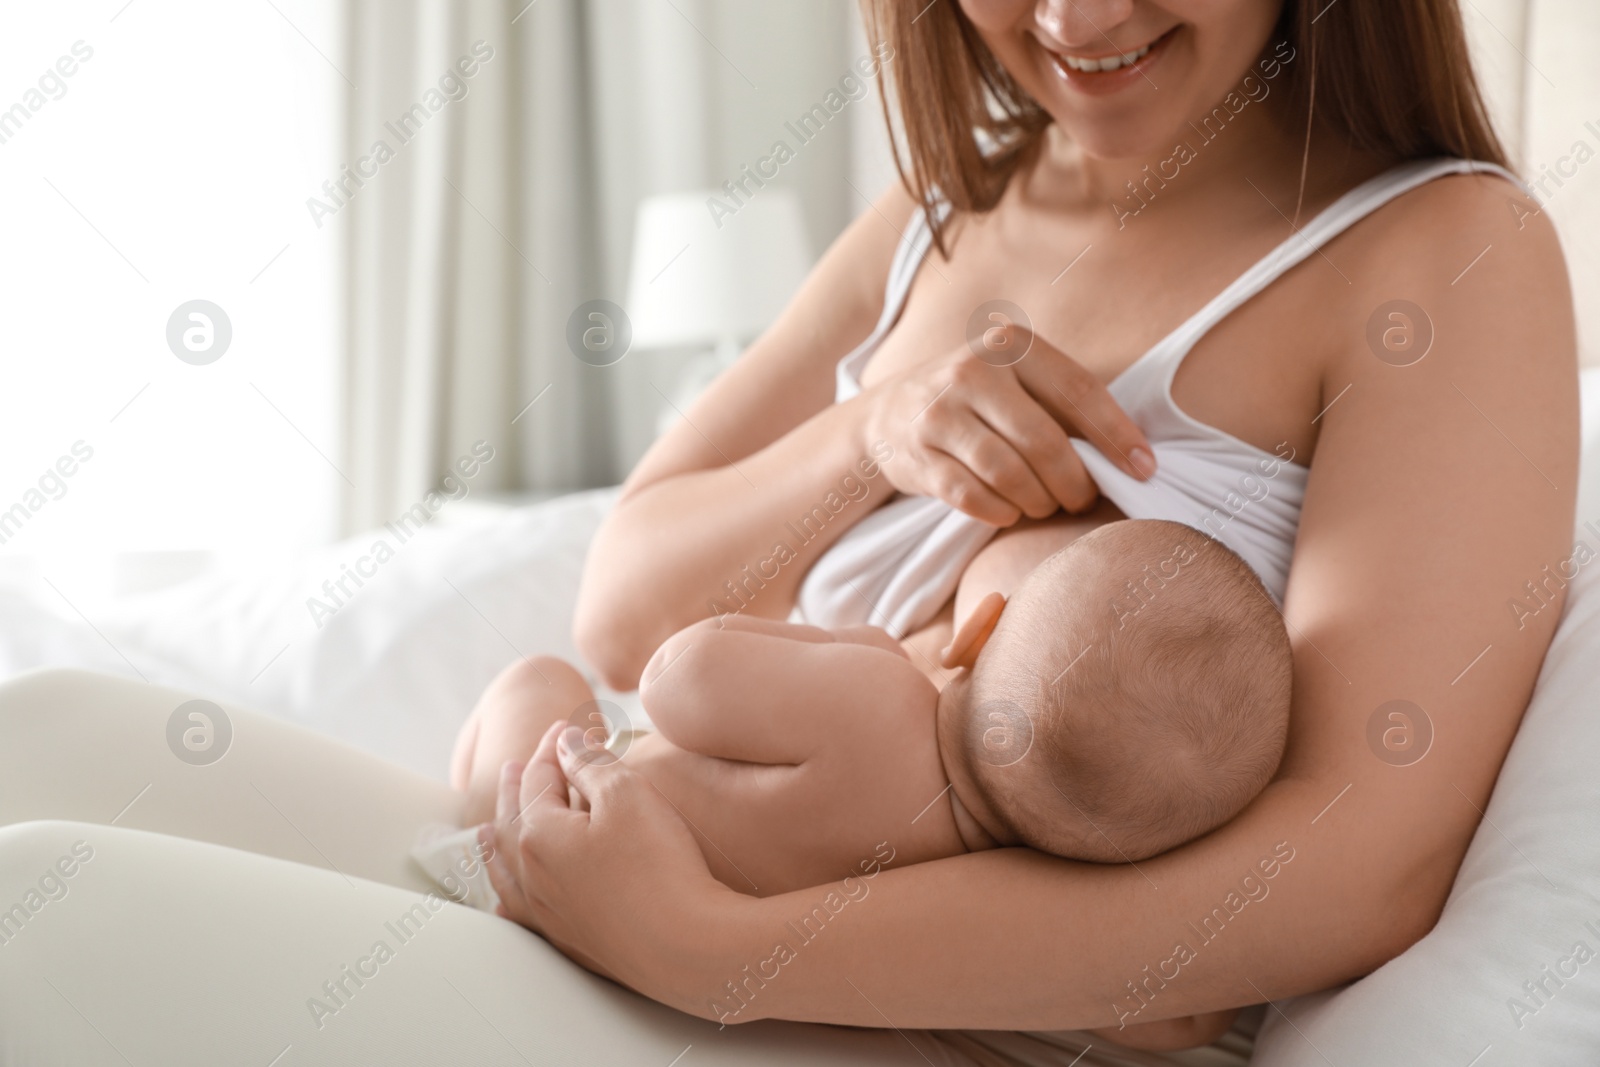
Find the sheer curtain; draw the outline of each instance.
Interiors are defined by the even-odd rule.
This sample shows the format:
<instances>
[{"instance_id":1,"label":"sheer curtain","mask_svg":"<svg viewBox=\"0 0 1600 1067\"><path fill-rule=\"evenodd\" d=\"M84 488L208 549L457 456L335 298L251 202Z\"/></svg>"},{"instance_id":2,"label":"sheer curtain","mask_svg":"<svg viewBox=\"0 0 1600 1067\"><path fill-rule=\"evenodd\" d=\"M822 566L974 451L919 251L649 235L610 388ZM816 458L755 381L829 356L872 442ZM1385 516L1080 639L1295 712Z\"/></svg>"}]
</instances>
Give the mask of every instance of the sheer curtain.
<instances>
[{"instance_id":1,"label":"sheer curtain","mask_svg":"<svg viewBox=\"0 0 1600 1067\"><path fill-rule=\"evenodd\" d=\"M613 367L588 367L567 350L564 331L573 308L593 298L624 302L634 208L643 195L719 186L782 135L784 121L819 101L863 48L851 0L534 0L348 0L346 150L351 178L327 195L328 224L346 226L349 315L344 390L346 486L342 520L346 532L385 522L417 502L480 439L496 453L472 480L472 488L558 490L615 482L649 442L660 397L678 366L673 353L633 353ZM872 136L831 128L804 149L781 177L803 197L813 248L822 248L865 203L853 189ZM870 129L881 120L871 97L851 104L848 126Z\"/></svg>"},{"instance_id":2,"label":"sheer curtain","mask_svg":"<svg viewBox=\"0 0 1600 1067\"><path fill-rule=\"evenodd\" d=\"M579 365L533 343L563 305L578 304L596 285L590 161L583 132L589 107L581 0L542 0L520 14L508 4L478 0L453 4L407 0L350 0L348 139L350 155L371 158L383 143L394 152L348 200L348 328L344 384L345 448L351 482L342 516L347 531L380 524L421 498L477 440L488 441L496 455L474 479L474 488L503 488L525 484L585 484L602 476L607 455L560 445L603 423L604 410ZM523 406L548 384L548 393L524 413Z\"/></svg>"}]
</instances>

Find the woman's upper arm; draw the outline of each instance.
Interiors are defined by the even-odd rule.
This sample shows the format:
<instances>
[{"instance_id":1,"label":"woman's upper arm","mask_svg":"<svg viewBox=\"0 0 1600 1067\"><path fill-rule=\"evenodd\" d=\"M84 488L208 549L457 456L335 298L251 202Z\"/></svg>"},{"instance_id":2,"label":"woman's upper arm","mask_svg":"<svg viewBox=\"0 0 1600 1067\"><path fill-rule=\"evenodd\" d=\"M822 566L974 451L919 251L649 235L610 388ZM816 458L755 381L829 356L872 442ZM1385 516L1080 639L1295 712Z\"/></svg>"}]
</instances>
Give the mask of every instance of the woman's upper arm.
<instances>
[{"instance_id":1,"label":"woman's upper arm","mask_svg":"<svg viewBox=\"0 0 1600 1067\"><path fill-rule=\"evenodd\" d=\"M1300 774L1342 763L1431 811L1451 829L1417 828L1463 850L1525 706L1561 607L1558 587L1531 598L1527 586L1570 555L1577 471L1576 349L1569 288L1558 243L1542 217L1519 224L1510 203L1534 207L1499 179L1457 178L1433 183L1401 202L1382 238L1358 249L1345 271L1375 280L1353 302L1347 335L1353 338L1330 363L1323 381L1324 404L1284 609L1297 647L1297 706L1286 771ZM1416 704L1433 728L1432 750L1412 767L1393 766L1404 757L1368 747L1368 719L1396 699ZM1406 320L1387 317L1392 300L1403 300L1419 345L1399 360L1372 337L1367 320L1406 330ZM1393 365L1415 356L1426 333L1432 344L1416 363Z\"/></svg>"},{"instance_id":2,"label":"woman's upper arm","mask_svg":"<svg viewBox=\"0 0 1600 1067\"><path fill-rule=\"evenodd\" d=\"M699 398L683 419L654 444L626 480L623 498L659 480L683 472L721 466L764 448L834 401L835 364L870 332L882 310L887 275L899 237L910 217L914 203L897 182L845 229L824 254L775 323Z\"/></svg>"}]
</instances>

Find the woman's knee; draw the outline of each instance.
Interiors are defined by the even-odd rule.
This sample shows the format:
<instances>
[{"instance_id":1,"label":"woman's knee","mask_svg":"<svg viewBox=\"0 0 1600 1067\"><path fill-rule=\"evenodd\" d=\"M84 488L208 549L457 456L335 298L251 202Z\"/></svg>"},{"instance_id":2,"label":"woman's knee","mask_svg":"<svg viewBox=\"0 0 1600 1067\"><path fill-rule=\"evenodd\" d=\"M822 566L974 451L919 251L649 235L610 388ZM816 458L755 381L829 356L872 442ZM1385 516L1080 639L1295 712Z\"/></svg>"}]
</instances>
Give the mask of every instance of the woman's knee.
<instances>
[{"instance_id":1,"label":"woman's knee","mask_svg":"<svg viewBox=\"0 0 1600 1067\"><path fill-rule=\"evenodd\" d=\"M153 722L162 727L172 711L189 698L184 693L133 679L72 668L45 668L28 672L0 682L0 767L5 767L5 754L40 756L35 748L49 737L75 744L103 736L107 731L124 730L134 721L143 729Z\"/></svg>"},{"instance_id":2,"label":"woman's knee","mask_svg":"<svg viewBox=\"0 0 1600 1067\"><path fill-rule=\"evenodd\" d=\"M106 831L105 826L62 820L33 820L0 827L0 944L15 931L15 922L19 920L18 904L27 912L36 912L46 903L66 895L68 884L96 855L94 839Z\"/></svg>"},{"instance_id":3,"label":"woman's knee","mask_svg":"<svg viewBox=\"0 0 1600 1067\"><path fill-rule=\"evenodd\" d=\"M41 715L61 706L79 704L105 690L108 686L121 687L138 684L110 676L73 668L43 668L25 673L0 682L0 716L20 715Z\"/></svg>"}]
</instances>

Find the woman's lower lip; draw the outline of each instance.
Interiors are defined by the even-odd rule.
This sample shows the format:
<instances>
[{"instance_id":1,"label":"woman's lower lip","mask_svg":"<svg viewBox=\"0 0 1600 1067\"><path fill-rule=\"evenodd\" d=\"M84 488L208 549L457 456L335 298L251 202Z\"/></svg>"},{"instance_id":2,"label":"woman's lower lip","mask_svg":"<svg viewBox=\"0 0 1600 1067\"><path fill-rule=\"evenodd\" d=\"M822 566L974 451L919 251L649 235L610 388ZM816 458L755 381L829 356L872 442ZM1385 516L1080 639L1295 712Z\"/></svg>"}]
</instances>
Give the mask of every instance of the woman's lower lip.
<instances>
[{"instance_id":1,"label":"woman's lower lip","mask_svg":"<svg viewBox=\"0 0 1600 1067\"><path fill-rule=\"evenodd\" d=\"M1134 63L1111 71L1086 72L1070 68L1058 54L1045 50L1050 67L1058 79L1075 90L1091 95L1107 95L1115 93L1135 83L1147 79L1147 71L1163 54L1176 29L1175 27L1152 43L1148 52Z\"/></svg>"}]
</instances>

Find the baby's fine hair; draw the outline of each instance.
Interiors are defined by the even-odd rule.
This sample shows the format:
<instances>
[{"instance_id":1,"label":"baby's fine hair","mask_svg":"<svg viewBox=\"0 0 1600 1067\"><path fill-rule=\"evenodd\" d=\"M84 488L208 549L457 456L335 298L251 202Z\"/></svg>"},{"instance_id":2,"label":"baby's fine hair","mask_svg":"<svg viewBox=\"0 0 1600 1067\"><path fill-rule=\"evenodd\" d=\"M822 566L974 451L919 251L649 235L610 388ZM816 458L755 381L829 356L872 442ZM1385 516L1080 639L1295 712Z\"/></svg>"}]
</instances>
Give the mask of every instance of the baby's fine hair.
<instances>
[{"instance_id":1,"label":"baby's fine hair","mask_svg":"<svg viewBox=\"0 0 1600 1067\"><path fill-rule=\"evenodd\" d=\"M1129 862L1155 855L1212 830L1234 817L1262 790L1278 768L1286 740L1292 677L1291 651L1283 619L1257 575L1231 550L1192 526L1156 520L1124 520L1095 529L1040 565L1016 593L978 661L966 696L969 714L996 700L1024 710L1032 723L1032 743L1026 755L1009 767L966 753L978 789L1015 838L1042 851L1097 862Z\"/></svg>"}]
</instances>

